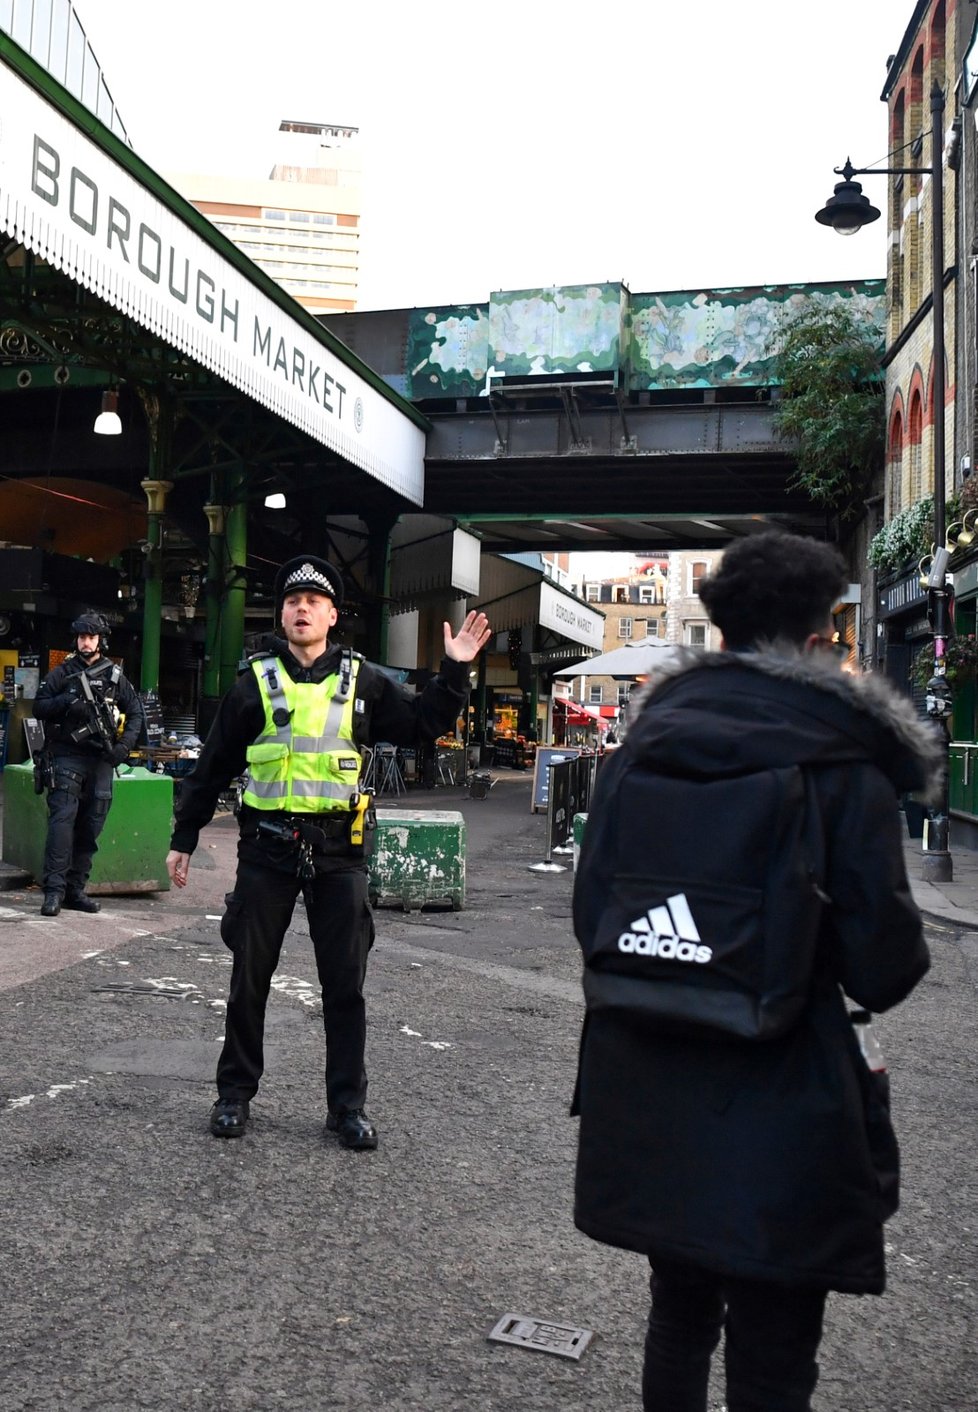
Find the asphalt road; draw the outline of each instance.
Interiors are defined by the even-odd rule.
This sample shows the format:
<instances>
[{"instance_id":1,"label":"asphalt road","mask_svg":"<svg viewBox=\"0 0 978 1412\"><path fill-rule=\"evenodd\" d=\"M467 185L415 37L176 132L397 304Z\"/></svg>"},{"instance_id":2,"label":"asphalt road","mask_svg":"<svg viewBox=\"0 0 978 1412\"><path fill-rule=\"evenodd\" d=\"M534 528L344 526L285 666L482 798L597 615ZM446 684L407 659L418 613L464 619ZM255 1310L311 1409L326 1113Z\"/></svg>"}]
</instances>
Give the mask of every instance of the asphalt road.
<instances>
[{"instance_id":1,"label":"asphalt road","mask_svg":"<svg viewBox=\"0 0 978 1412\"><path fill-rule=\"evenodd\" d=\"M267 1075L244 1140L219 1143L206 1130L230 964L215 922L233 869L234 822L222 819L206 831L185 892L106 901L99 917L38 918L38 893L0 893L0 1318L0 1412L245 1412L395 1409L399 1412L619 1412L638 1407L647 1275L641 1258L593 1244L574 1231L570 1212L576 1123L567 1117L581 1016L577 957L570 930L571 875L529 871L544 855L544 819L529 812L529 778L504 773L487 801L466 801L440 789L428 802L466 813L469 848L468 897L464 911L381 912L368 981L370 1112L382 1134L376 1154L348 1154L323 1134L323 1041L311 949L298 908L269 1006ZM935 967L909 1003L877 1022L890 1067L904 1158L904 1206L889 1227L890 1290L883 1299L830 1298L816 1412L973 1412L978 1409L975 1313L976 1194L974 1070L978 936L930 928ZM486 1335L507 1312L588 1328L597 1335L580 1362L487 1342Z\"/></svg>"}]
</instances>

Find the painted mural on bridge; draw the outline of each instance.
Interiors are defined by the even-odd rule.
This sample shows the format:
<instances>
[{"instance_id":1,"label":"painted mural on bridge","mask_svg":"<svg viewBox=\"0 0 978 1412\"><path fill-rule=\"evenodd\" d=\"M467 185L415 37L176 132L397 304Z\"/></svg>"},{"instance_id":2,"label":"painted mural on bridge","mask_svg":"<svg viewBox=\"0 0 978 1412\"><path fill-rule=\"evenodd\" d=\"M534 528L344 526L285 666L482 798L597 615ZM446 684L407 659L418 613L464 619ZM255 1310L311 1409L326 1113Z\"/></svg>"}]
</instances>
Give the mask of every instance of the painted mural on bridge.
<instances>
[{"instance_id":1,"label":"painted mural on bridge","mask_svg":"<svg viewBox=\"0 0 978 1412\"><path fill-rule=\"evenodd\" d=\"M578 373L588 380L610 381L628 391L768 385L780 327L807 304L844 302L856 315L882 328L885 311L885 281L868 281L635 294L619 283L493 293L488 304L407 310L407 395L413 399L485 396L491 383Z\"/></svg>"}]
</instances>

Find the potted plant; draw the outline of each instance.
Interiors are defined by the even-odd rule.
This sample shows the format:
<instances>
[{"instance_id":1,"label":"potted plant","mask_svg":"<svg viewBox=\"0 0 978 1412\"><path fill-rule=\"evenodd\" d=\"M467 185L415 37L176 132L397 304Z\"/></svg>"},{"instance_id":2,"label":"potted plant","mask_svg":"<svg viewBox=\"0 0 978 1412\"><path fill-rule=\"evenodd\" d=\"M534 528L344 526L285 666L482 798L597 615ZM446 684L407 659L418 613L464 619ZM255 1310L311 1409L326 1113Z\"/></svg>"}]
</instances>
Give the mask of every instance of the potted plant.
<instances>
[{"instance_id":1,"label":"potted plant","mask_svg":"<svg viewBox=\"0 0 978 1412\"><path fill-rule=\"evenodd\" d=\"M974 679L978 673L978 643L974 634L963 637L955 637L947 640L944 657L948 685L954 690ZM925 689L934 673L934 647L931 641L921 649L916 656L911 670L911 680L919 687Z\"/></svg>"}]
</instances>

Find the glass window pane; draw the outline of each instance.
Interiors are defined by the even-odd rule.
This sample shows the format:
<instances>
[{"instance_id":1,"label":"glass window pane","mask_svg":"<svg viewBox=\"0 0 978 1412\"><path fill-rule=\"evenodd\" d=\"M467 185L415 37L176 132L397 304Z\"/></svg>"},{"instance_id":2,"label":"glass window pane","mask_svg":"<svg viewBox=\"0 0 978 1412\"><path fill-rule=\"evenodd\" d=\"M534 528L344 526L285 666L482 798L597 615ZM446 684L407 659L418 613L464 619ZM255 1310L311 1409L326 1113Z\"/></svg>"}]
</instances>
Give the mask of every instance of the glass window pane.
<instances>
[{"instance_id":1,"label":"glass window pane","mask_svg":"<svg viewBox=\"0 0 978 1412\"><path fill-rule=\"evenodd\" d=\"M51 14L51 7L50 0L37 0L34 9L34 15L31 42L31 52L35 59L46 68L48 68Z\"/></svg>"},{"instance_id":2,"label":"glass window pane","mask_svg":"<svg viewBox=\"0 0 978 1412\"><path fill-rule=\"evenodd\" d=\"M77 17L72 13L69 20L68 47L65 80L65 87L77 97L81 98L86 43L84 33Z\"/></svg>"},{"instance_id":3,"label":"glass window pane","mask_svg":"<svg viewBox=\"0 0 978 1412\"><path fill-rule=\"evenodd\" d=\"M81 97L84 104L94 114L97 109L100 73L97 61L90 45L86 42L84 48L84 61L82 91Z\"/></svg>"},{"instance_id":4,"label":"glass window pane","mask_svg":"<svg viewBox=\"0 0 978 1412\"><path fill-rule=\"evenodd\" d=\"M0 30L8 34L12 32L13 4L13 0L0 0Z\"/></svg>"},{"instance_id":5,"label":"glass window pane","mask_svg":"<svg viewBox=\"0 0 978 1412\"><path fill-rule=\"evenodd\" d=\"M14 0L13 15L13 21L10 31L11 37L23 48L29 51L33 4L33 0Z\"/></svg>"},{"instance_id":6,"label":"glass window pane","mask_svg":"<svg viewBox=\"0 0 978 1412\"><path fill-rule=\"evenodd\" d=\"M68 29L71 16L69 0L53 0L49 65L49 72L61 83L65 82L67 59Z\"/></svg>"},{"instance_id":7,"label":"glass window pane","mask_svg":"<svg viewBox=\"0 0 978 1412\"><path fill-rule=\"evenodd\" d=\"M99 119L107 126L111 126L113 115L113 103L103 77L100 73L99 78L97 106L96 112Z\"/></svg>"}]
</instances>

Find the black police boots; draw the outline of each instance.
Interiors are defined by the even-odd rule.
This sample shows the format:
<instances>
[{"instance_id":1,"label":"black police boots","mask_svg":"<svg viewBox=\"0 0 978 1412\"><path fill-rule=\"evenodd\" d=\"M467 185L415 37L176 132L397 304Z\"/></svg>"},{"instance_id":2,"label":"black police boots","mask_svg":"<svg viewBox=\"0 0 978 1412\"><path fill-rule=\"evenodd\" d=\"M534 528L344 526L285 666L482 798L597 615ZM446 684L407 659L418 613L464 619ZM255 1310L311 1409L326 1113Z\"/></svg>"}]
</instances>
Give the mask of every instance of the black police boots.
<instances>
[{"instance_id":1,"label":"black police boots","mask_svg":"<svg viewBox=\"0 0 978 1412\"><path fill-rule=\"evenodd\" d=\"M377 1130L362 1110L349 1110L339 1115L328 1114L326 1121L327 1130L336 1134L343 1146L352 1150L374 1150L378 1144Z\"/></svg>"},{"instance_id":2,"label":"black police boots","mask_svg":"<svg viewBox=\"0 0 978 1412\"><path fill-rule=\"evenodd\" d=\"M55 917L60 913L62 905L62 898L61 894L55 891L45 891L40 912L43 917Z\"/></svg>"},{"instance_id":3,"label":"black police boots","mask_svg":"<svg viewBox=\"0 0 978 1412\"><path fill-rule=\"evenodd\" d=\"M86 913L92 914L100 912L100 903L83 892L76 893L66 893L61 905L64 909L75 910Z\"/></svg>"},{"instance_id":4,"label":"black police boots","mask_svg":"<svg viewBox=\"0 0 978 1412\"><path fill-rule=\"evenodd\" d=\"M249 1101L245 1099L219 1098L212 1108L209 1127L214 1136L225 1138L237 1138L243 1136L249 1117Z\"/></svg>"}]
</instances>

